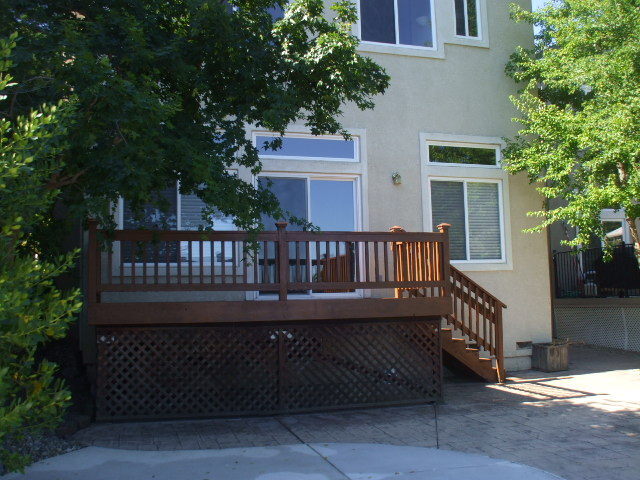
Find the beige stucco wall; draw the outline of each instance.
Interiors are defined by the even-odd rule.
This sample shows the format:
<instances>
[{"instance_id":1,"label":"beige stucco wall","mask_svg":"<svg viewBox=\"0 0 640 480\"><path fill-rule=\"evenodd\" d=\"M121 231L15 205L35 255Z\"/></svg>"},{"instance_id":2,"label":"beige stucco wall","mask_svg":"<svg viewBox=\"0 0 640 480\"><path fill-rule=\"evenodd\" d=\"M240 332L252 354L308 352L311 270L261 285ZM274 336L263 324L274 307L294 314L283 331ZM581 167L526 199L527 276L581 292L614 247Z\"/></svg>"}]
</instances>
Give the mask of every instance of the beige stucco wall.
<instances>
[{"instance_id":1,"label":"beige stucco wall","mask_svg":"<svg viewBox=\"0 0 640 480\"><path fill-rule=\"evenodd\" d=\"M345 127L365 132L366 161L364 185L364 216L368 218L368 229L379 232L397 224L414 231L430 230L430 225L425 225L424 180L420 147L420 133L435 133L484 137L508 137L515 133L516 125L510 120L516 113L507 97L516 91L516 86L504 73L505 64L517 45L529 45L533 39L530 26L514 24L508 17L508 0L487 0L485 31L489 35L482 43L488 47L447 44L453 37L453 2L436 0L436 18L439 47L432 55L445 58L422 57L397 54L401 49L388 48L390 54L365 52L386 68L391 77L391 86L385 95L376 99L376 108L372 111L361 112L354 108L346 108L343 120ZM480 267L458 266L508 305L505 316L505 353L510 359L506 367L513 369L529 367L529 349L516 349L516 342L549 342L551 335L551 309L547 239L545 234L524 234L522 230L533 225L536 220L527 217L526 212L539 209L541 200L524 176L506 178L509 197L505 203L510 221L505 227L510 235L511 245L506 254L511 265L497 271L477 271ZM391 175L395 170L401 174L403 182L398 186L392 184ZM265 162L265 170L282 168L282 165ZM345 170L354 169L354 165L344 165ZM342 168L332 164L334 170Z\"/></svg>"}]
</instances>

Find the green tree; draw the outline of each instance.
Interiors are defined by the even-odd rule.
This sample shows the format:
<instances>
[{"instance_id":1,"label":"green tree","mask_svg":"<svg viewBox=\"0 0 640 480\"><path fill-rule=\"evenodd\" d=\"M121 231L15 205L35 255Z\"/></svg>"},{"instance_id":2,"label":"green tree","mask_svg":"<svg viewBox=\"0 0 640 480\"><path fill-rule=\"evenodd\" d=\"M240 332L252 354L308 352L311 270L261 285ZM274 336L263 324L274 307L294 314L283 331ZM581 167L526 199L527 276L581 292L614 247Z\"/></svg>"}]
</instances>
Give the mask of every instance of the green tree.
<instances>
[{"instance_id":1,"label":"green tree","mask_svg":"<svg viewBox=\"0 0 640 480\"><path fill-rule=\"evenodd\" d=\"M519 82L524 82L525 88L512 100L523 116L516 120L523 125L517 137L511 140L505 152L507 170L513 173L526 172L544 198L565 199L558 208L545 208L532 214L544 219L534 230L539 230L556 221L564 221L579 229L577 238L564 242L571 246L587 245L592 234L603 238L605 233L600 220L600 211L605 208L624 209L634 242L640 243L635 221L640 214L640 24L640 0L556 0L542 9L532 13L513 5L512 12L516 20L530 22L540 29L533 49L519 48L512 56L506 72Z\"/></svg>"},{"instance_id":2,"label":"green tree","mask_svg":"<svg viewBox=\"0 0 640 480\"><path fill-rule=\"evenodd\" d=\"M237 225L244 229L260 228L261 214L283 215L274 196L227 173L234 162L260 172L258 153L245 133L248 125L282 133L293 122L306 124L313 133L345 133L339 121L344 103L351 103L362 109L372 108L374 96L384 91L390 81L383 69L370 59L357 54L358 39L350 32L357 19L356 7L348 0L337 0L326 13L323 0L167 0L24 1L8 0L0 11L0 32L18 30L21 40L15 54L16 78L29 80L20 90L15 89L12 114L45 102L53 103L74 96L78 105L74 128L69 134L69 147L62 154L62 167L49 178L50 187L63 189L63 197L75 217L96 216L103 225L114 225L109 206L122 195L136 211L155 198L155 193L180 182L181 193L198 195L207 205L235 218ZM272 14L284 6L283 18ZM268 147L279 148L278 139Z\"/></svg>"},{"instance_id":3,"label":"green tree","mask_svg":"<svg viewBox=\"0 0 640 480\"><path fill-rule=\"evenodd\" d=\"M29 460L18 452L8 451L3 445L7 439L53 427L59 419L70 399L69 393L55 376L56 366L50 362L36 360L36 350L47 340L63 337L74 315L80 308L77 291L65 294L54 287L54 279L69 268L74 261L74 255L70 254L51 261L42 260L28 240L30 234L46 214L58 193L48 185L51 176L62 167L59 162L64 145L61 141L66 135L64 128L67 107L56 108L44 106L25 115L7 119L4 112L12 107L5 91L18 88L8 73L11 66L10 53L15 44L16 35L0 40L0 129L0 261L0 462L9 470L21 469Z\"/></svg>"}]
</instances>

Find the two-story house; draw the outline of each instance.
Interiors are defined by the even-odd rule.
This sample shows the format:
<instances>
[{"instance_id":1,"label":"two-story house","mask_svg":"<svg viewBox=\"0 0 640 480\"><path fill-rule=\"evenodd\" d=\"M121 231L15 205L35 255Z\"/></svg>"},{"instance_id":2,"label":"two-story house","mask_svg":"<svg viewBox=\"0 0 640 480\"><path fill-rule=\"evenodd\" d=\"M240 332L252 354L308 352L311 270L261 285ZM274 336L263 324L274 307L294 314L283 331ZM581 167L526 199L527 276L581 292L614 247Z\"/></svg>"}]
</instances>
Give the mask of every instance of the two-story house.
<instances>
[{"instance_id":1,"label":"two-story house","mask_svg":"<svg viewBox=\"0 0 640 480\"><path fill-rule=\"evenodd\" d=\"M360 22L353 28L361 40L360 51L385 67L393 80L386 94L377 98L375 110L363 112L347 105L342 122L353 137L313 136L302 126L290 126L280 151L262 151L263 171L256 177L240 166L234 171L247 182L269 182L285 209L321 228L321 232L304 232L282 224L251 242L245 233L235 231L229 219L219 218L215 233L196 232L202 206L196 197L180 196L177 189L166 192L174 209L161 233L137 230L123 201L116 208L120 228L110 252L100 251L94 225L88 234L88 318L82 329L85 360L97 366L97 416L102 419L259 413L426 401L439 398L442 390L442 351L490 381L503 380L505 371L530 368L531 343L551 340L551 307L547 237L522 233L534 223L525 213L539 208L541 200L524 176L508 176L501 167L502 139L516 133L515 111L508 97L517 89L503 69L515 47L532 43L532 29L509 20L508 0L359 0ZM247 126L247 133L259 147L274 134Z\"/></svg>"}]
</instances>

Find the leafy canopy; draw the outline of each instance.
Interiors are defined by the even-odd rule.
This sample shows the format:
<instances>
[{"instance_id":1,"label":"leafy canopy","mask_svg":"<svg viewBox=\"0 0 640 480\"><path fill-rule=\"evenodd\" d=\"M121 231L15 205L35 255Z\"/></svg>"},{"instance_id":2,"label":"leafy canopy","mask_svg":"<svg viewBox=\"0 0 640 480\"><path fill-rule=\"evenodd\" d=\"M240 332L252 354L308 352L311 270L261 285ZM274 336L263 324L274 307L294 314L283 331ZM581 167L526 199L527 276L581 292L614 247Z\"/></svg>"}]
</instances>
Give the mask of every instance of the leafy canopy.
<instances>
[{"instance_id":1,"label":"leafy canopy","mask_svg":"<svg viewBox=\"0 0 640 480\"><path fill-rule=\"evenodd\" d=\"M245 133L248 125L282 133L292 122L305 124L313 133L345 133L339 121L344 103L351 103L362 109L372 108L374 96L384 91L390 81L384 70L370 59L356 54L358 40L350 33L358 12L349 0L337 0L326 17L322 0L294 0L290 2L267 0L110 0L32 1L8 0L0 11L0 36L17 30L20 40L13 59L21 86L10 90L10 116L45 102L55 102L72 97L77 101L75 124L68 136L69 148L62 153L61 166L49 179L50 188L61 188L72 215L95 215L105 225L114 225L109 206L122 195L135 209L154 199L155 193L179 182L182 194L196 193L209 206L234 217L238 226L245 229L260 227L261 214L283 215L274 196L249 184L227 172L234 162L259 173L261 167L256 150ZM276 6L285 7L284 18L275 21L268 10ZM278 140L269 145L278 148Z\"/></svg>"},{"instance_id":2,"label":"leafy canopy","mask_svg":"<svg viewBox=\"0 0 640 480\"><path fill-rule=\"evenodd\" d=\"M505 155L507 169L513 173L526 172L546 199L557 198L566 200L562 206L531 213L545 219L535 230L539 230L556 221L562 220L579 229L578 238L564 243L572 245L588 244L591 234L603 237L605 233L600 222L600 211L605 208L624 209L636 244L638 239L634 220L640 216L640 98L640 0L555 0L540 10L532 13L512 5L512 13L516 20L530 22L541 29L533 49L518 48L507 67L507 73L517 81L525 83L525 88L512 100L523 116L517 120L522 126L517 137L509 142Z\"/></svg>"},{"instance_id":3,"label":"leafy canopy","mask_svg":"<svg viewBox=\"0 0 640 480\"><path fill-rule=\"evenodd\" d=\"M4 446L8 437L14 439L26 433L53 427L59 419L70 399L69 393L55 376L56 366L48 361L36 361L36 352L39 346L48 340L62 337L74 315L80 310L79 291L66 294L54 287L54 279L71 267L75 255L70 254L51 261L44 261L31 251L28 240L34 226L39 223L54 201L58 192L46 186L52 174L60 168L59 159L65 146L62 140L66 135L65 125L72 106L67 103L57 107L45 106L13 119L0 115L0 239L0 463L10 470L22 468L28 461L22 453L7 450ZM8 39L0 39L0 108L5 108L10 101L4 93L9 89L19 88L8 73L11 66L10 54L15 45L15 35Z\"/></svg>"}]
</instances>

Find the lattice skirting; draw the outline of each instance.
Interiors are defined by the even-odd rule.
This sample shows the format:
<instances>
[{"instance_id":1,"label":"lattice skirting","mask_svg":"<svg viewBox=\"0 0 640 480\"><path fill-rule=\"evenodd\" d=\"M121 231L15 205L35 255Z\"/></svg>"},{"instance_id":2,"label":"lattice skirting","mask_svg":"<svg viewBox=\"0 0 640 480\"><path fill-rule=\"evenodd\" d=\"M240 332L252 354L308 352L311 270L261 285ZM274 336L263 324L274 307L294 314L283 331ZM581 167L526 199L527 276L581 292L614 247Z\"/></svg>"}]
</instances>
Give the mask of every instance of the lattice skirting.
<instances>
[{"instance_id":1,"label":"lattice skirting","mask_svg":"<svg viewBox=\"0 0 640 480\"><path fill-rule=\"evenodd\" d=\"M122 327L99 328L97 332L98 352L97 417L101 420L242 415L291 412L357 406L414 403L437 400L441 397L441 353L437 321L427 320L342 322L320 324L253 326Z\"/></svg>"},{"instance_id":2,"label":"lattice skirting","mask_svg":"<svg viewBox=\"0 0 640 480\"><path fill-rule=\"evenodd\" d=\"M571 306L554 306L554 319L556 326L556 334L558 338L583 342L592 345L640 352L640 307L617 306L609 305L595 307Z\"/></svg>"}]
</instances>

